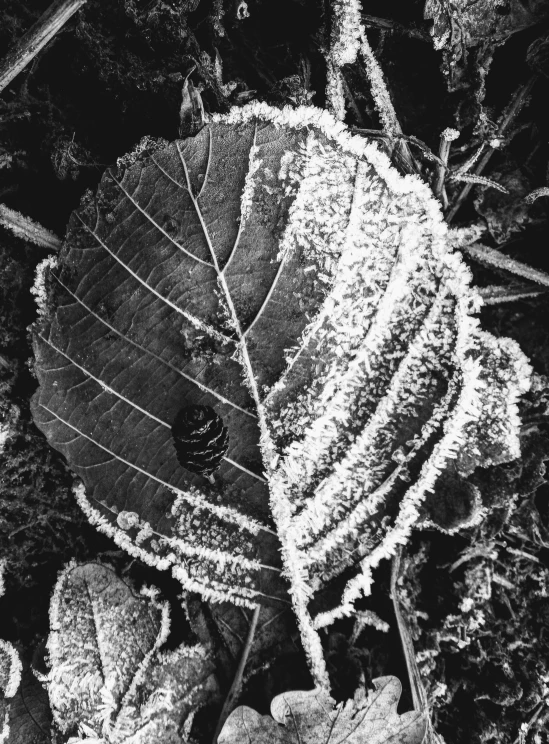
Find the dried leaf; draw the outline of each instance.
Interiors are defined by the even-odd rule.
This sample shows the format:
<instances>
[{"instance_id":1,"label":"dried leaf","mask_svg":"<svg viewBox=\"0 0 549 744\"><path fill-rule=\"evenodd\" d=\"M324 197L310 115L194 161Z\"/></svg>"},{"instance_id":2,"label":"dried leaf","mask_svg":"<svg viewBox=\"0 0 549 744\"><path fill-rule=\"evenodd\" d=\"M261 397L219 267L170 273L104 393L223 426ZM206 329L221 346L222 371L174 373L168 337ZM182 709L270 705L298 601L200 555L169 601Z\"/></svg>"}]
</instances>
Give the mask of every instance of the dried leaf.
<instances>
[{"instance_id":1,"label":"dried leaf","mask_svg":"<svg viewBox=\"0 0 549 744\"><path fill-rule=\"evenodd\" d=\"M182 92L182 100L179 115L179 136L182 138L196 135L204 125L205 114L201 95L199 90L197 90L188 76L184 82Z\"/></svg>"},{"instance_id":2,"label":"dried leaf","mask_svg":"<svg viewBox=\"0 0 549 744\"><path fill-rule=\"evenodd\" d=\"M6 744L50 744L52 740L50 735L51 725L51 714L46 690L36 678L30 668L26 668L23 672L21 682L16 694L10 702L9 727L9 736Z\"/></svg>"},{"instance_id":3,"label":"dried leaf","mask_svg":"<svg viewBox=\"0 0 549 744\"><path fill-rule=\"evenodd\" d=\"M252 709L244 706L238 708L228 717L217 744L243 744L248 741L257 744L326 744L333 742L340 744L384 744L391 742L402 744L422 744L427 725L425 716L415 711L397 715L397 704L401 694L401 684L396 677L384 677L374 680L375 690L366 696L364 689L356 694L355 698L337 706L327 693L321 689L287 692L275 697L271 704L271 716L261 716Z\"/></svg>"},{"instance_id":4,"label":"dried leaf","mask_svg":"<svg viewBox=\"0 0 549 744\"><path fill-rule=\"evenodd\" d=\"M209 696L215 688L211 662L200 647L180 647L172 652L159 652L159 647L165 641L169 629L168 606L156 603L152 592L140 597L108 567L92 563L79 566L72 564L60 575L52 598L50 614L51 629L48 645L51 670L47 678L47 687L55 722L63 733L92 733L107 744L147 744L152 741L168 744L180 744L179 728Z\"/></svg>"},{"instance_id":5,"label":"dried leaf","mask_svg":"<svg viewBox=\"0 0 549 744\"><path fill-rule=\"evenodd\" d=\"M488 67L495 48L513 34L531 26L541 20L547 12L546 3L542 0L532 0L526 3L516 0L478 0L471 2L464 0L426 0L424 14L425 18L433 20L432 35L435 49L442 49L444 53L444 61L443 70L447 76L448 88L453 91L469 84L468 74L477 75L479 67Z\"/></svg>"},{"instance_id":6,"label":"dried leaf","mask_svg":"<svg viewBox=\"0 0 549 744\"><path fill-rule=\"evenodd\" d=\"M543 223L543 212L537 208L546 206L541 202L536 209L531 208L525 198L531 190L531 178L526 169L509 160L499 168L491 172L490 179L504 187L506 191L501 193L492 189L479 189L474 200L474 205L477 212L486 222L489 232L498 244L506 243L524 231L527 227Z\"/></svg>"},{"instance_id":7,"label":"dried leaf","mask_svg":"<svg viewBox=\"0 0 549 744\"><path fill-rule=\"evenodd\" d=\"M476 467L515 459L519 453L517 398L528 386L529 368L516 343L481 332L473 315L480 305L464 263L451 250L438 204L421 180L399 176L373 144L351 135L328 114L313 108L279 111L260 103L217 117L194 138L166 146L120 172L105 174L97 196L74 214L56 273L44 271L35 291L41 300L44 320L35 332L36 369L41 387L33 402L35 421L86 484L76 494L88 517L127 550L161 569L169 567L185 587L213 600L247 604L285 595L276 571L279 547L270 519L274 518L303 642L319 684L329 684L317 629L352 611L355 598L370 591L372 569L406 539L419 514L419 506L451 460L465 476ZM213 484L178 465L169 426L182 406L190 403L213 406L229 430L229 449ZM327 581L354 565L339 605L324 607L317 594Z\"/></svg>"}]
</instances>

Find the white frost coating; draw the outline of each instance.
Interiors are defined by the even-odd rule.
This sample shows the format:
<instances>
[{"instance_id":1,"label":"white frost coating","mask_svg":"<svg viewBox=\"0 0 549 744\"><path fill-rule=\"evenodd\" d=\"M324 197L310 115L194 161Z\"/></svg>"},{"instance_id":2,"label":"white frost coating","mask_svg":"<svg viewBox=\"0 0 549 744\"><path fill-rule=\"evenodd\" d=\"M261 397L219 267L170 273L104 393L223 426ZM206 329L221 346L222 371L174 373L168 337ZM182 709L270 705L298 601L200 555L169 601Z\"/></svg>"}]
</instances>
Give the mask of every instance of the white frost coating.
<instances>
[{"instance_id":1,"label":"white frost coating","mask_svg":"<svg viewBox=\"0 0 549 744\"><path fill-rule=\"evenodd\" d=\"M241 222L239 228L239 232L243 229L251 211L253 204L253 199L255 191L255 175L262 162L256 157L258 149L255 144L250 148L249 159L249 164L241 197Z\"/></svg>"},{"instance_id":2,"label":"white frost coating","mask_svg":"<svg viewBox=\"0 0 549 744\"><path fill-rule=\"evenodd\" d=\"M140 517L136 512L126 511L121 511L117 516L116 521L119 527L124 530L127 530L137 526L140 521Z\"/></svg>"},{"instance_id":3,"label":"white frost coating","mask_svg":"<svg viewBox=\"0 0 549 744\"><path fill-rule=\"evenodd\" d=\"M206 502L203 494L197 489L191 486L185 492L175 489L171 489L177 497L172 507L172 511L179 507L180 502L185 502L190 504L197 509L203 509L217 516L221 519L234 524L253 535L257 535L261 531L267 529L263 524L251 518L232 508Z\"/></svg>"},{"instance_id":4,"label":"white frost coating","mask_svg":"<svg viewBox=\"0 0 549 744\"><path fill-rule=\"evenodd\" d=\"M33 285L30 290L31 294L35 295L35 299L37 306L39 318L48 316L47 304L48 292L46 285L46 274L58 266L58 258L53 255L46 258L39 263L36 268L35 280Z\"/></svg>"},{"instance_id":5,"label":"white frost coating","mask_svg":"<svg viewBox=\"0 0 549 744\"><path fill-rule=\"evenodd\" d=\"M481 430L495 453L482 456L505 462L518 455L518 417L515 400L528 386L529 368L518 347L480 332L476 317L482 298L470 287L471 273L451 247L476 238L477 227L449 235L438 206L427 186L414 177L401 177L375 147L350 136L334 117L312 108L273 110L257 102L217 120L235 122L266 118L277 126L309 129L303 146L279 176L295 196L281 247L282 256L298 249L328 293L321 308L304 330L298 345L289 357L287 370L260 405L261 444L270 482L271 506L281 540L284 565L303 641L317 685L329 684L317 630L338 617L353 614L356 598L371 591L371 569L408 539L426 494L433 489L448 460L455 460L464 474L480 455ZM338 607L313 619L308 603L336 565L350 565L352 555L361 562L361 572L347 584ZM446 380L447 389L411 440L392 444L404 415L414 418L418 401L431 398L439 380ZM317 377L283 405L302 358L318 361ZM435 434L441 439L426 456L415 482L406 491L406 468ZM383 507L396 489L401 493L396 520L383 515ZM359 431L352 431L357 412L366 418ZM371 514L380 509L379 522L372 523ZM288 443L278 450L277 439Z\"/></svg>"},{"instance_id":6,"label":"white frost coating","mask_svg":"<svg viewBox=\"0 0 549 744\"><path fill-rule=\"evenodd\" d=\"M58 250L61 246L61 241L55 234L48 230L38 223L16 211L11 209L4 204L0 204L0 224L11 231L18 237L24 240L29 241L43 248L50 250Z\"/></svg>"},{"instance_id":7,"label":"white frost coating","mask_svg":"<svg viewBox=\"0 0 549 744\"><path fill-rule=\"evenodd\" d=\"M460 132L453 128L445 128L441 134L441 138L448 142L455 141L460 136Z\"/></svg>"},{"instance_id":8,"label":"white frost coating","mask_svg":"<svg viewBox=\"0 0 549 744\"><path fill-rule=\"evenodd\" d=\"M126 551L131 555L144 561L146 564L159 570L167 570L172 564L176 556L168 556L163 558L152 556L148 551L138 548L127 534L122 530L117 528L104 516L96 509L93 508L87 498L84 485L80 483L73 486L73 492L77 502L91 524L97 527L97 529L113 539L117 545Z\"/></svg>"},{"instance_id":9,"label":"white frost coating","mask_svg":"<svg viewBox=\"0 0 549 744\"><path fill-rule=\"evenodd\" d=\"M6 698L10 698L15 695L21 681L22 665L18 653L12 644L4 640L0 639L0 677L5 680L2 691Z\"/></svg>"},{"instance_id":10,"label":"white frost coating","mask_svg":"<svg viewBox=\"0 0 549 744\"><path fill-rule=\"evenodd\" d=\"M326 97L328 103L329 109L338 120L343 121L346 114L344 85L343 76L338 66L335 65L329 56L327 59L327 74Z\"/></svg>"},{"instance_id":11,"label":"white frost coating","mask_svg":"<svg viewBox=\"0 0 549 744\"><path fill-rule=\"evenodd\" d=\"M159 570L166 570L172 567L172 575L181 581L185 589L199 592L213 601L221 602L225 600L220 589L213 589L189 576L188 572L182 567L186 558L204 558L223 566L233 563L240 567L253 571L261 569L261 565L242 556L232 556L219 551L187 545L176 537L170 537L156 533L160 537L158 541L159 547L175 548L164 557L155 556L148 550L139 547L123 529L118 529L88 501L83 483L78 483L72 488L77 502L91 524L101 532L112 538L119 547L148 565ZM231 596L231 601L242 604L253 609L256 603L250 600L259 594L253 590L242 587L238 587L231 591L224 588L225 593ZM241 593L247 598L241 601L237 593Z\"/></svg>"},{"instance_id":12,"label":"white frost coating","mask_svg":"<svg viewBox=\"0 0 549 744\"><path fill-rule=\"evenodd\" d=\"M331 48L330 53L333 60L337 66L355 63L360 46L362 25L361 20L361 13L362 9L360 0L335 0L332 4L332 15Z\"/></svg>"},{"instance_id":13,"label":"white frost coating","mask_svg":"<svg viewBox=\"0 0 549 744\"><path fill-rule=\"evenodd\" d=\"M327 78L326 96L329 108L336 118L342 121L345 117L345 101L343 77L340 69L342 65L351 64L356 61L361 41L362 32L360 0L333 0L332 5L332 22L330 47L326 56Z\"/></svg>"},{"instance_id":14,"label":"white frost coating","mask_svg":"<svg viewBox=\"0 0 549 744\"><path fill-rule=\"evenodd\" d=\"M400 126L393 106L389 91L385 82L382 70L369 44L364 29L361 29L361 53L363 57L371 88L372 96L374 100L375 106L380 116L384 130L390 134L397 134L401 132Z\"/></svg>"}]
</instances>

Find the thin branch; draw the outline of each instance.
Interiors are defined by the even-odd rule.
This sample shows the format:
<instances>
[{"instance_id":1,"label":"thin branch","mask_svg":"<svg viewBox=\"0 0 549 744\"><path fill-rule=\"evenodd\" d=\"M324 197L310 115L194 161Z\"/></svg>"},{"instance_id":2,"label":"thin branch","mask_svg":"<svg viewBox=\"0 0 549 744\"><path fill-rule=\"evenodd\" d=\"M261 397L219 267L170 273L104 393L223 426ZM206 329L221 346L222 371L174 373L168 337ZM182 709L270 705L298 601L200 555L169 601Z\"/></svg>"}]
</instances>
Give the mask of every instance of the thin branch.
<instances>
[{"instance_id":1,"label":"thin branch","mask_svg":"<svg viewBox=\"0 0 549 744\"><path fill-rule=\"evenodd\" d=\"M548 290L533 288L528 285L505 286L501 285L490 285L490 286L479 288L478 291L483 301L484 305L493 305L525 299L535 298Z\"/></svg>"},{"instance_id":2,"label":"thin branch","mask_svg":"<svg viewBox=\"0 0 549 744\"><path fill-rule=\"evenodd\" d=\"M18 237L22 239L33 243L48 250L57 251L61 248L62 242L56 235L48 230L38 223L16 211L11 209L4 204L0 204L0 225L12 231Z\"/></svg>"},{"instance_id":3,"label":"thin branch","mask_svg":"<svg viewBox=\"0 0 549 744\"><path fill-rule=\"evenodd\" d=\"M496 134L492 141L502 138L519 113L533 87L538 75L534 75L522 86L517 90L507 109L503 114ZM446 215L446 221L450 223L465 200L473 187L473 183L467 183L457 197ZM490 160L496 148L490 145L478 164L474 172L475 175L480 175Z\"/></svg>"},{"instance_id":4,"label":"thin branch","mask_svg":"<svg viewBox=\"0 0 549 744\"><path fill-rule=\"evenodd\" d=\"M380 116L383 128L391 135L399 136L403 134L398 118L394 109L389 91L385 82L382 70L368 42L365 31L361 28L360 43L360 49L375 105ZM406 141L399 141L395 148L413 174L418 172L417 166Z\"/></svg>"},{"instance_id":5,"label":"thin branch","mask_svg":"<svg viewBox=\"0 0 549 744\"><path fill-rule=\"evenodd\" d=\"M383 30L390 30L417 40L432 43L432 37L427 30L422 29L415 25L407 26L389 19L381 18L363 13L361 16L365 27L375 28Z\"/></svg>"},{"instance_id":6,"label":"thin branch","mask_svg":"<svg viewBox=\"0 0 549 744\"><path fill-rule=\"evenodd\" d=\"M437 165L433 187L434 196L441 201L445 207L445 200L444 183L448 168L448 160L452 141L456 139L459 135L458 131L447 127L442 133L440 139L439 157L440 161Z\"/></svg>"},{"instance_id":7,"label":"thin branch","mask_svg":"<svg viewBox=\"0 0 549 744\"><path fill-rule=\"evenodd\" d=\"M246 639L237 670L230 689L222 709L213 737L212 744L216 744L220 733L228 717L234 708L242 686L244 670L252 647L261 608L258 604L254 610Z\"/></svg>"},{"instance_id":8,"label":"thin branch","mask_svg":"<svg viewBox=\"0 0 549 744\"><path fill-rule=\"evenodd\" d=\"M476 242L475 244L461 247L463 250L475 260L484 265L498 269L502 269L509 272L549 288L549 275L545 272L513 259L497 250Z\"/></svg>"},{"instance_id":9,"label":"thin branch","mask_svg":"<svg viewBox=\"0 0 549 744\"><path fill-rule=\"evenodd\" d=\"M29 63L59 31L70 18L85 4L86 0L56 0L23 36L8 53L0 65L0 92L4 89Z\"/></svg>"},{"instance_id":10,"label":"thin branch","mask_svg":"<svg viewBox=\"0 0 549 744\"><path fill-rule=\"evenodd\" d=\"M396 618L410 683L414 709L425 716L427 725L425 740L425 744L442 744L442 740L435 731L432 724L427 695L421 677L417 663L412 638L399 604L397 583L400 571L400 564L403 546L399 546L392 560L390 587L390 593Z\"/></svg>"}]
</instances>

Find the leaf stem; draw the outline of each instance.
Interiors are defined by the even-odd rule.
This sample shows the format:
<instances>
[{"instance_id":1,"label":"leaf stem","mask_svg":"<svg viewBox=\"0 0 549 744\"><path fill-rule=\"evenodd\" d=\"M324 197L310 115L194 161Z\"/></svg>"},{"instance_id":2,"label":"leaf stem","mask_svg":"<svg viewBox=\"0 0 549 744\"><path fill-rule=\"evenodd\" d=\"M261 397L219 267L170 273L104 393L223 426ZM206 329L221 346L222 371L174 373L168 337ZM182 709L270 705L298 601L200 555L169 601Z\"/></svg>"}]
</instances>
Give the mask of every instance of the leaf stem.
<instances>
[{"instance_id":1,"label":"leaf stem","mask_svg":"<svg viewBox=\"0 0 549 744\"><path fill-rule=\"evenodd\" d=\"M436 198L443 203L443 207L447 207L447 200L445 194L444 183L448 168L448 160L451 146L451 142L460 134L455 130L448 128L442 132L440 139L439 158L441 162L437 162L435 177L433 185L433 191Z\"/></svg>"},{"instance_id":2,"label":"leaf stem","mask_svg":"<svg viewBox=\"0 0 549 744\"><path fill-rule=\"evenodd\" d=\"M234 707L241 690L243 678L243 674L252 646L261 608L258 604L254 610L245 643L234 678L221 712L213 737L212 744L216 744L220 733L229 715L232 711Z\"/></svg>"},{"instance_id":3,"label":"leaf stem","mask_svg":"<svg viewBox=\"0 0 549 744\"><path fill-rule=\"evenodd\" d=\"M18 40L0 64L0 92L4 89L29 63L58 32L71 17L84 5L87 0L56 0L43 14L33 26Z\"/></svg>"}]
</instances>

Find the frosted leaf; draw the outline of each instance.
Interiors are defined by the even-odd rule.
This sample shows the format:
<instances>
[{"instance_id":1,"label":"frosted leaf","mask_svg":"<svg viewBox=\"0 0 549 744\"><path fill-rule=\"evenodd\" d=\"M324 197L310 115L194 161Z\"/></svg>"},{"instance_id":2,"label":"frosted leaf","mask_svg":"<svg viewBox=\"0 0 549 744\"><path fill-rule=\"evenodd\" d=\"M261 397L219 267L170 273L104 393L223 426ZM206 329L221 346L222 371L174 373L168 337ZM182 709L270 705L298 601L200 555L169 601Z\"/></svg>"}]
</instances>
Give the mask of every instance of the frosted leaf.
<instances>
[{"instance_id":1,"label":"frosted leaf","mask_svg":"<svg viewBox=\"0 0 549 744\"><path fill-rule=\"evenodd\" d=\"M12 644L6 641L0 639L0 743L6 741L10 733L10 700L15 696L21 681L21 663L18 653Z\"/></svg>"},{"instance_id":2,"label":"frosted leaf","mask_svg":"<svg viewBox=\"0 0 549 744\"><path fill-rule=\"evenodd\" d=\"M36 370L41 386L33 402L34 420L86 484L75 492L88 518L128 552L159 568L171 568L184 587L214 601L253 606L267 597L285 598L286 589L277 572L279 554L316 683L328 685L318 629L352 612L355 600L371 588L372 570L408 539L425 499L451 462L466 475L476 466L509 461L519 456L517 399L528 388L530 367L515 343L482 332L475 316L482 299L470 286L470 272L451 245L467 237L449 236L437 202L420 179L399 175L373 144L351 135L331 114L312 107L280 110L255 102L213 119L196 137L170 144L103 178L97 197L74 214L46 302L50 313L35 329ZM169 425L184 402L214 406L229 430L230 447L213 484L178 465ZM345 569L349 579L335 604L315 616L310 605L323 587ZM123 530L118 520L125 513L137 513L140 522Z\"/></svg>"},{"instance_id":3,"label":"frosted leaf","mask_svg":"<svg viewBox=\"0 0 549 744\"><path fill-rule=\"evenodd\" d=\"M271 716L261 716L252 709L244 706L237 708L228 718L218 740L218 744L241 744L246 741L256 744L328 744L332 742L344 744L387 744L392 741L401 744L422 744L426 730L426 718L422 713L410 712L398 716L396 708L401 692L400 682L394 677L383 677L374 680L375 691L358 690L354 699L337 705L325 691L319 690L286 692L274 698L271 704Z\"/></svg>"},{"instance_id":4,"label":"frosted leaf","mask_svg":"<svg viewBox=\"0 0 549 744\"><path fill-rule=\"evenodd\" d=\"M217 689L212 674L212 664L202 648L182 646L171 652L158 651L169 632L168 606L159 604L150 590L138 595L108 567L92 563L82 565L70 564L60 575L52 598L50 612L50 633L47 645L51 669L46 680L54 721L64 734L78 734L85 740L93 734L106 744L147 744L152 741L179 744L178 727Z\"/></svg>"}]
</instances>

